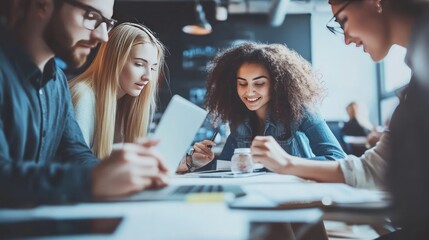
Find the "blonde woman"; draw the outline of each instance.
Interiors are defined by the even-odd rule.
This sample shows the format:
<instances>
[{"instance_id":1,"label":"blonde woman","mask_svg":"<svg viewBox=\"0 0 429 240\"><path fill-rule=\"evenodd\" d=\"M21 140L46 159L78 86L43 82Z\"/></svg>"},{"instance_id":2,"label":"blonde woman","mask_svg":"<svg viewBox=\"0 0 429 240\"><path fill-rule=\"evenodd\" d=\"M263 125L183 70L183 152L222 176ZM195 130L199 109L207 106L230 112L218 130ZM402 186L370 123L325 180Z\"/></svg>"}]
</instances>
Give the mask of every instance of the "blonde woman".
<instances>
[{"instance_id":1,"label":"blonde woman","mask_svg":"<svg viewBox=\"0 0 429 240\"><path fill-rule=\"evenodd\" d=\"M122 23L109 32L109 41L102 44L91 66L83 73L70 82L70 87L77 120L82 131L86 142L96 156L100 159L109 156L112 150L113 143L133 142L139 137L146 135L154 112L156 108L156 98L158 81L163 77L165 47L154 35L149 29L142 25L131 23Z\"/></svg>"}]
</instances>

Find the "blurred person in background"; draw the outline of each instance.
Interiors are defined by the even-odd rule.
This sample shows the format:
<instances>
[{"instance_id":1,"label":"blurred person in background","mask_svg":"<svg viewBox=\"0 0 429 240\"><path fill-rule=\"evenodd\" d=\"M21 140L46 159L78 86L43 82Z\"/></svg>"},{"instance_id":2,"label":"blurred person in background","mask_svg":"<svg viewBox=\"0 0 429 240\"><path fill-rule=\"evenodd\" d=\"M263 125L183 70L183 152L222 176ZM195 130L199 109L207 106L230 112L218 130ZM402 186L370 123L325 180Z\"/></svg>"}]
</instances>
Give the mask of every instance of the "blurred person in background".
<instances>
[{"instance_id":1,"label":"blurred person in background","mask_svg":"<svg viewBox=\"0 0 429 240\"><path fill-rule=\"evenodd\" d=\"M359 156L363 154L367 149L367 138L368 134L374 130L373 126L369 119L368 110L363 106L355 102L351 102L351 103L347 105L346 110L349 117L349 120L346 122L341 130L342 137L347 149L347 153Z\"/></svg>"},{"instance_id":2,"label":"blurred person in background","mask_svg":"<svg viewBox=\"0 0 429 240\"><path fill-rule=\"evenodd\" d=\"M351 102L351 103L347 105L346 110L349 117L349 119L344 125L341 131L344 135L353 136L365 136L365 137L372 131L373 127L369 119L368 112L363 106L355 102Z\"/></svg>"}]
</instances>

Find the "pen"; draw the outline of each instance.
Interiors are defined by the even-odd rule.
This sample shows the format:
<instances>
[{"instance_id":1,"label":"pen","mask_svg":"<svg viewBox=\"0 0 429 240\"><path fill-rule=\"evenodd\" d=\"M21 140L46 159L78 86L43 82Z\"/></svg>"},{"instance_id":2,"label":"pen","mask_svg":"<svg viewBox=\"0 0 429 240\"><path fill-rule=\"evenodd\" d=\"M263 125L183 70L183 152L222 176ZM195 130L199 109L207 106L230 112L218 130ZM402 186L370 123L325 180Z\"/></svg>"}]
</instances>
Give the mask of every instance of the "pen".
<instances>
[{"instance_id":1,"label":"pen","mask_svg":"<svg viewBox=\"0 0 429 240\"><path fill-rule=\"evenodd\" d=\"M218 133L218 128L216 128L215 127L214 132L210 140L210 141L214 141ZM207 145L207 147L211 149L212 147L212 145Z\"/></svg>"}]
</instances>

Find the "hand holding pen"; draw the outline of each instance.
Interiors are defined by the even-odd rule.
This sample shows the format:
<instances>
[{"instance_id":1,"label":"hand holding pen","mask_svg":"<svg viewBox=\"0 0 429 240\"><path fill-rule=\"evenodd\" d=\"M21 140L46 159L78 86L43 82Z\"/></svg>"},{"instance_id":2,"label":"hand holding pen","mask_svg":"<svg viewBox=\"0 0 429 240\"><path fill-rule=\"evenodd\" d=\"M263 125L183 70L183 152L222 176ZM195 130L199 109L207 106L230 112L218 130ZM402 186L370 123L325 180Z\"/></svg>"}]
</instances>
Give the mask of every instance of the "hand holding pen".
<instances>
[{"instance_id":1,"label":"hand holding pen","mask_svg":"<svg viewBox=\"0 0 429 240\"><path fill-rule=\"evenodd\" d=\"M217 127L216 129L215 127L214 132L210 140L210 141L214 142L215 139L219 131ZM211 149L213 146L214 145L207 145L207 147Z\"/></svg>"},{"instance_id":2,"label":"hand holding pen","mask_svg":"<svg viewBox=\"0 0 429 240\"><path fill-rule=\"evenodd\" d=\"M211 139L209 140L204 140L200 142L195 143L193 147L193 151L192 158L194 167L197 168L201 167L205 165L214 159L214 154L212 151L212 147L217 145L214 142L215 138L218 133L218 129L216 128L214 133Z\"/></svg>"}]
</instances>

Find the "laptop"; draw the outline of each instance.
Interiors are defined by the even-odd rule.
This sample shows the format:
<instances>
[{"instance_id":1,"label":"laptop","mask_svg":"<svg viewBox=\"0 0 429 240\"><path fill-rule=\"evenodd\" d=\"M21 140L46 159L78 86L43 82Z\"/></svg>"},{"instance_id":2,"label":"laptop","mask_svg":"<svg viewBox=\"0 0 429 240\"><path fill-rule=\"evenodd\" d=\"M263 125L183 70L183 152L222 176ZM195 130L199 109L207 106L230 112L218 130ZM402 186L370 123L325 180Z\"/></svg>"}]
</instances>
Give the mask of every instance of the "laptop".
<instances>
[{"instance_id":1,"label":"laptop","mask_svg":"<svg viewBox=\"0 0 429 240\"><path fill-rule=\"evenodd\" d=\"M199 107L178 95L174 95L170 101L154 133L154 138L159 139L160 143L156 147L159 152L163 155L165 164L169 168L170 174L174 174L181 160L185 155L193 140L196 134L206 117L207 111ZM109 201L138 201L161 200L186 200L191 194L208 193L226 193L231 194L236 197L246 195L239 186L233 185L173 185L173 184L164 188L155 190L145 190L129 196L117 198L102 199Z\"/></svg>"}]
</instances>

